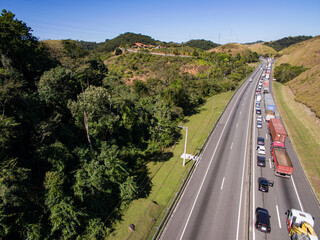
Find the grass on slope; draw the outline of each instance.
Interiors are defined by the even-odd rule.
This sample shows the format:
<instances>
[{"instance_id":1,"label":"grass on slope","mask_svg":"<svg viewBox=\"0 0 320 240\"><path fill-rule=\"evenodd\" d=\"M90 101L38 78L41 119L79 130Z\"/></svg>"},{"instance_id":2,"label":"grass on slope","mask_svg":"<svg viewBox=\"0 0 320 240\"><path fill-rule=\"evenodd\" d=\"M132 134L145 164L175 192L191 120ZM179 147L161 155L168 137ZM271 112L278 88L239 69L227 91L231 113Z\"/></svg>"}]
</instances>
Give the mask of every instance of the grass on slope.
<instances>
[{"instance_id":1,"label":"grass on slope","mask_svg":"<svg viewBox=\"0 0 320 240\"><path fill-rule=\"evenodd\" d=\"M230 43L228 44L222 45L217 47L207 51L210 52L214 52L230 54L235 57L238 53L245 56L249 56L251 52L251 51L247 45L244 45L236 43Z\"/></svg>"},{"instance_id":2,"label":"grass on slope","mask_svg":"<svg viewBox=\"0 0 320 240\"><path fill-rule=\"evenodd\" d=\"M268 55L271 56L277 54L277 51L272 48L261 43L256 43L258 44L253 44L247 45L249 49L253 52L256 52L260 55L270 54Z\"/></svg>"},{"instance_id":3,"label":"grass on slope","mask_svg":"<svg viewBox=\"0 0 320 240\"><path fill-rule=\"evenodd\" d=\"M320 118L320 93L319 95L320 89L320 64L304 72L294 79L288 82L286 85L288 85L295 95L295 100L306 105L307 106Z\"/></svg>"},{"instance_id":4,"label":"grass on slope","mask_svg":"<svg viewBox=\"0 0 320 240\"><path fill-rule=\"evenodd\" d=\"M279 52L281 54L283 54L283 56L279 58L276 62L277 66L281 64L282 63L288 63L291 65L299 66L302 65L306 67L312 67L318 64L320 64L320 36L318 36L313 38L293 45Z\"/></svg>"},{"instance_id":5,"label":"grass on slope","mask_svg":"<svg viewBox=\"0 0 320 240\"><path fill-rule=\"evenodd\" d=\"M129 208L121 220L115 226L115 230L111 235L107 237L108 240L119 239L151 239L165 214L188 171L192 167L192 162L188 161L185 167L182 166L182 159L180 156L184 150L185 130L182 130L183 137L179 143L172 150L173 155L168 161L148 164L149 174L152 179L152 189L148 197L135 200L130 204ZM187 153L194 155L199 151L206 138L231 97L233 93L229 91L212 97L208 99L205 105L200 108L200 113L189 117L183 125L188 127L188 134ZM129 224L135 224L135 232L131 232L128 228Z\"/></svg>"},{"instance_id":6,"label":"grass on slope","mask_svg":"<svg viewBox=\"0 0 320 240\"><path fill-rule=\"evenodd\" d=\"M307 110L305 106L294 101L294 96L288 87L276 82L273 85L275 96L275 100L282 118L300 161L319 200L320 198L320 142L319 138L320 134L320 128L319 119L313 116L311 112Z\"/></svg>"}]
</instances>

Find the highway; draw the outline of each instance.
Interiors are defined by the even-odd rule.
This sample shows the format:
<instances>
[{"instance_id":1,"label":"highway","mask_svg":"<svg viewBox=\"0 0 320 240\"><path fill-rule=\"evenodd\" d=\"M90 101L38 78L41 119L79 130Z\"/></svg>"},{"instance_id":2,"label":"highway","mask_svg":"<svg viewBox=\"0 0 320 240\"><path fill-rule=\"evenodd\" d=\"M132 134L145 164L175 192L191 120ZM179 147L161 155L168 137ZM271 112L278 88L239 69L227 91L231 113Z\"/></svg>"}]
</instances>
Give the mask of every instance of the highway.
<instances>
[{"instance_id":1,"label":"highway","mask_svg":"<svg viewBox=\"0 0 320 240\"><path fill-rule=\"evenodd\" d=\"M172 214L158 239L222 239L226 240L251 239L290 239L286 227L286 217L285 212L289 209L294 208L311 213L315 219L315 231L320 237L320 209L316 198L300 164L290 140L290 136L287 137L285 145L294 167L294 171L292 177L288 179L275 176L270 153L270 136L267 130L267 122L263 121L262 129L257 129L256 124L255 101L255 90L263 69L257 68L250 77L253 81L247 80L239 89L229 103L214 130L195 168L194 172ZM267 234L255 229L255 207L267 208L271 217L271 233ZM257 147L256 141L258 136L265 138L266 156L266 168L258 167L256 163ZM274 186L270 188L268 194L258 191L257 181L260 176L274 181ZM263 102L261 103L262 112L261 116L265 117ZM262 67L265 67L266 61L263 61ZM271 82L270 83L270 93L272 93ZM278 110L275 116L279 117Z\"/></svg>"},{"instance_id":2,"label":"highway","mask_svg":"<svg viewBox=\"0 0 320 240\"><path fill-rule=\"evenodd\" d=\"M310 213L315 219L315 230L318 236L320 236L320 209L317 201L314 195L290 140L290 136L287 137L285 144L287 151L294 167L293 175L289 179L278 177L274 175L273 164L271 160L270 147L270 136L267 129L267 122L263 121L263 125L262 129L258 129L255 124L252 125L253 129L252 154L252 172L251 181L252 185L251 198L252 199L250 232L251 239L289 239L286 223L286 217L285 212L289 209L293 208ZM269 213L271 216L271 234L266 234L255 230L254 222L255 222L255 207L262 207L268 209ZM266 156L266 168L257 167L256 158L257 154L256 149L257 144L256 140L258 136L265 138ZM258 190L257 181L260 176L270 180L274 181L274 187L269 188L269 193L264 193ZM265 117L264 98L262 97L261 109L262 111L262 116ZM256 114L254 110L253 118L253 122L256 123ZM281 117L277 109L276 110L276 118ZM272 85L270 80L269 89L272 94Z\"/></svg>"},{"instance_id":3,"label":"highway","mask_svg":"<svg viewBox=\"0 0 320 240\"><path fill-rule=\"evenodd\" d=\"M253 82L246 81L233 97L219 121L197 165L192 177L187 186L160 239L245 239L248 235L248 225L249 215L248 194L250 185L248 172L250 160L250 139L251 131L250 122L252 118L253 98L255 87L254 82L257 82L258 78L261 75L262 69L256 69L253 74Z\"/></svg>"}]
</instances>

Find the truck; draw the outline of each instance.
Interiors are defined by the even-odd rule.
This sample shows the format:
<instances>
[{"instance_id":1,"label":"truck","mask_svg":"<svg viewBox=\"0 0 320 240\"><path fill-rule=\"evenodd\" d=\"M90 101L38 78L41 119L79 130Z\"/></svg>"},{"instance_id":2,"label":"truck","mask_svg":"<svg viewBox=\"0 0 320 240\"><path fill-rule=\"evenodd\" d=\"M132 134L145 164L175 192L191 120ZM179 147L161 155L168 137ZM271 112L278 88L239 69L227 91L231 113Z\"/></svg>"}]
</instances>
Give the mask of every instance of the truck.
<instances>
[{"instance_id":1,"label":"truck","mask_svg":"<svg viewBox=\"0 0 320 240\"><path fill-rule=\"evenodd\" d=\"M292 240L318 240L318 238L313 228L314 228L314 219L311 214L294 209L291 209L286 212L287 217L286 221L289 234Z\"/></svg>"},{"instance_id":2,"label":"truck","mask_svg":"<svg viewBox=\"0 0 320 240\"><path fill-rule=\"evenodd\" d=\"M280 119L270 119L269 124L268 122L268 127L271 137L273 146L285 147L285 142L287 135L286 131Z\"/></svg>"},{"instance_id":3,"label":"truck","mask_svg":"<svg viewBox=\"0 0 320 240\"><path fill-rule=\"evenodd\" d=\"M272 95L268 93L264 94L264 100L266 115L266 121L270 121L268 120L275 118L275 104L273 100Z\"/></svg>"},{"instance_id":4,"label":"truck","mask_svg":"<svg viewBox=\"0 0 320 240\"><path fill-rule=\"evenodd\" d=\"M269 93L269 87L264 87L263 91L264 95L265 93Z\"/></svg>"},{"instance_id":5,"label":"truck","mask_svg":"<svg viewBox=\"0 0 320 240\"><path fill-rule=\"evenodd\" d=\"M277 146L272 146L271 149L271 154L272 160L274 163L274 167L276 177L277 176L283 177L290 178L293 172L293 166L289 156L285 148Z\"/></svg>"}]
</instances>

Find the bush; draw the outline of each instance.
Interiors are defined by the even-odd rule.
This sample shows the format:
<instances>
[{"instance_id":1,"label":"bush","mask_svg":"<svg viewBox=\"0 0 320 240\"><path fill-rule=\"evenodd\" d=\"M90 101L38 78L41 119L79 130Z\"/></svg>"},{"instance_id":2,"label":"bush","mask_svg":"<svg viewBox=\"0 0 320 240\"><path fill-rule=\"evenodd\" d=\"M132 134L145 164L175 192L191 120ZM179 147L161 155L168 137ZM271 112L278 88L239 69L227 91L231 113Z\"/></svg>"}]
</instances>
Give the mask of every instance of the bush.
<instances>
[{"instance_id":1,"label":"bush","mask_svg":"<svg viewBox=\"0 0 320 240\"><path fill-rule=\"evenodd\" d=\"M291 66L290 64L284 63L286 64L281 64L281 65L276 67L275 70L274 76L279 82L284 83L285 83L293 79L298 76L303 72L307 70L308 69L303 66Z\"/></svg>"}]
</instances>

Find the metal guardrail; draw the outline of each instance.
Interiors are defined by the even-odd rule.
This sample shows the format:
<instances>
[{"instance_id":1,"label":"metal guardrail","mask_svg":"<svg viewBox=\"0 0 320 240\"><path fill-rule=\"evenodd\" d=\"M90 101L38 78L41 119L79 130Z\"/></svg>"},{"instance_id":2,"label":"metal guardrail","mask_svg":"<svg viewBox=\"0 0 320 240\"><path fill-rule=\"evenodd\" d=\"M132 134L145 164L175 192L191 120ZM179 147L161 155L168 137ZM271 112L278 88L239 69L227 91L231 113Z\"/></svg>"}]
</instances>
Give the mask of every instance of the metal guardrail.
<instances>
[{"instance_id":1,"label":"metal guardrail","mask_svg":"<svg viewBox=\"0 0 320 240\"><path fill-rule=\"evenodd\" d=\"M199 156L199 160L193 163L193 164L189 170L179 189L171 203L165 215L157 228L157 230L154 235L152 239L152 240L159 239L157 238L161 236L163 230L167 224L169 219L171 215L182 195L182 194L194 171L197 163L201 160L201 155L211 136L216 127L217 124L224 113L226 108L227 108L234 96L243 85L246 81L244 81L241 85L241 86L237 88L228 102L226 106L219 116L217 120L212 129L208 135L204 143L201 147L197 154L195 156ZM251 73L247 79L255 76L259 70L259 66L253 73Z\"/></svg>"}]
</instances>

